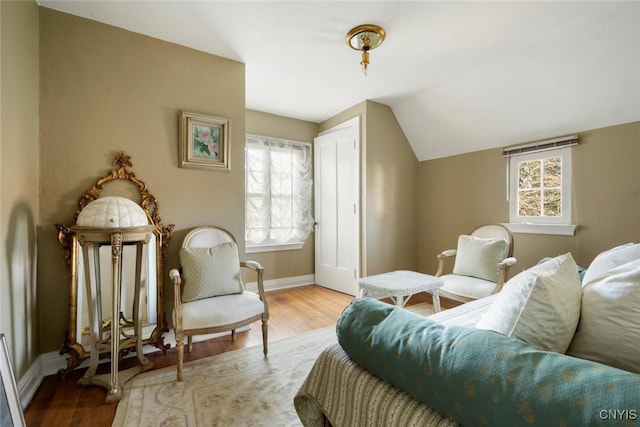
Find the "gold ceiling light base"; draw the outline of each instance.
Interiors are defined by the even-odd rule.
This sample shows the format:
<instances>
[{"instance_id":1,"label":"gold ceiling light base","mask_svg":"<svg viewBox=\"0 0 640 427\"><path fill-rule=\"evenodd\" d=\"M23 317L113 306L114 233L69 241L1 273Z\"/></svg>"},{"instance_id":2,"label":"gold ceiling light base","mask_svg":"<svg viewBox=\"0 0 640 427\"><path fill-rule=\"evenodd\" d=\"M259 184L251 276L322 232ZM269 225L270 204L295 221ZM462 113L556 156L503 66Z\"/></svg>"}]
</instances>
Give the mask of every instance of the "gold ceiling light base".
<instances>
[{"instance_id":1,"label":"gold ceiling light base","mask_svg":"<svg viewBox=\"0 0 640 427\"><path fill-rule=\"evenodd\" d=\"M368 74L369 56L369 51L372 50L381 45L385 38L386 34L382 27L372 24L364 24L356 27L349 31L346 37L347 44L354 50L362 51L362 60L360 64L362 65L362 71L365 76Z\"/></svg>"}]
</instances>

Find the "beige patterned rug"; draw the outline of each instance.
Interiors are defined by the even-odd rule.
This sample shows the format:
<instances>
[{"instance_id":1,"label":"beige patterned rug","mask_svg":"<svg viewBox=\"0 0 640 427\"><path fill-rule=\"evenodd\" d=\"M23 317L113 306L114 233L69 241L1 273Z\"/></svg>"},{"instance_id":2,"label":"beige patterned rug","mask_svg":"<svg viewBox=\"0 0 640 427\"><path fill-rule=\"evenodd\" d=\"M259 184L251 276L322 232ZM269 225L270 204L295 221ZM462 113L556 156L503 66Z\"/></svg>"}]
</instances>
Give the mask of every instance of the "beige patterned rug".
<instances>
[{"instance_id":1,"label":"beige patterned rug","mask_svg":"<svg viewBox=\"0 0 640 427\"><path fill-rule=\"evenodd\" d=\"M316 359L323 349L336 342L335 325L270 343L268 358L263 358L261 345L225 353L184 364L184 382L176 382L176 370L173 366L141 374L130 380L124 388L122 398L118 405L113 425L126 427L179 426L301 426L293 405L293 399ZM425 315L432 313L431 305L423 303L408 307L412 311Z\"/></svg>"}]
</instances>

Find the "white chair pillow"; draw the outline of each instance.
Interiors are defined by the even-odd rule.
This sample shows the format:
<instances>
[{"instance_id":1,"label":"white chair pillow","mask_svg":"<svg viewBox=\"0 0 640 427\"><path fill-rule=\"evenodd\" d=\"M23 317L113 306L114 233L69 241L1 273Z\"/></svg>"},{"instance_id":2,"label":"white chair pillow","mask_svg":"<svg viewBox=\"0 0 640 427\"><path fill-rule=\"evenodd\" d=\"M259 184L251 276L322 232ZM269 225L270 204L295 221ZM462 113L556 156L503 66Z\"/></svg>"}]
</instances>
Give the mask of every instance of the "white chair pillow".
<instances>
[{"instance_id":1,"label":"white chair pillow","mask_svg":"<svg viewBox=\"0 0 640 427\"><path fill-rule=\"evenodd\" d=\"M182 301L187 302L217 296L242 293L244 289L240 276L240 266L237 245L233 242L225 242L214 247L208 248L181 248L179 254L182 270L183 288Z\"/></svg>"},{"instance_id":2,"label":"white chair pillow","mask_svg":"<svg viewBox=\"0 0 640 427\"><path fill-rule=\"evenodd\" d=\"M458 239L457 252L453 270L453 274L474 277L494 282L498 281L498 264L506 257L508 250L508 244L504 239L488 238L482 238L465 235L461 235Z\"/></svg>"},{"instance_id":3,"label":"white chair pillow","mask_svg":"<svg viewBox=\"0 0 640 427\"><path fill-rule=\"evenodd\" d=\"M476 324L476 328L493 330L502 334L522 340L543 350L565 353L574 335L580 317L581 297L582 289L576 263L570 254L565 254L542 263L520 273L507 282L492 305Z\"/></svg>"},{"instance_id":4,"label":"white chair pillow","mask_svg":"<svg viewBox=\"0 0 640 427\"><path fill-rule=\"evenodd\" d=\"M583 290L581 318L573 340L569 348L568 354L578 357L591 360L640 374L640 258L632 261L600 274L584 286Z\"/></svg>"}]
</instances>

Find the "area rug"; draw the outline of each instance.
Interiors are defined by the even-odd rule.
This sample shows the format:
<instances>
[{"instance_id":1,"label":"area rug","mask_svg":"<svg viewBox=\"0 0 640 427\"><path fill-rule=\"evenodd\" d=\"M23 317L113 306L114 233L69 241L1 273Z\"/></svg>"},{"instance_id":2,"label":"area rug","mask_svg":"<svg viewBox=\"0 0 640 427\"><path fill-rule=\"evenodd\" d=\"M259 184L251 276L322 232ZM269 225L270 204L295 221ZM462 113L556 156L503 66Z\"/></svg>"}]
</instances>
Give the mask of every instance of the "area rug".
<instances>
[{"instance_id":1,"label":"area rug","mask_svg":"<svg viewBox=\"0 0 640 427\"><path fill-rule=\"evenodd\" d=\"M210 426L296 426L301 425L293 405L293 399L319 354L327 347L337 342L334 325L270 343L268 357L264 358L261 345L233 351L184 364L184 382L176 382L176 366L164 368L138 375L126 384L112 425L116 427L193 426L201 427ZM422 315L430 314L432 310L429 304L418 304L407 308Z\"/></svg>"},{"instance_id":2,"label":"area rug","mask_svg":"<svg viewBox=\"0 0 640 427\"><path fill-rule=\"evenodd\" d=\"M423 316L427 316L433 314L434 314L434 309L432 304L424 302L423 302L412 305L409 305L405 307L406 309L415 313Z\"/></svg>"}]
</instances>

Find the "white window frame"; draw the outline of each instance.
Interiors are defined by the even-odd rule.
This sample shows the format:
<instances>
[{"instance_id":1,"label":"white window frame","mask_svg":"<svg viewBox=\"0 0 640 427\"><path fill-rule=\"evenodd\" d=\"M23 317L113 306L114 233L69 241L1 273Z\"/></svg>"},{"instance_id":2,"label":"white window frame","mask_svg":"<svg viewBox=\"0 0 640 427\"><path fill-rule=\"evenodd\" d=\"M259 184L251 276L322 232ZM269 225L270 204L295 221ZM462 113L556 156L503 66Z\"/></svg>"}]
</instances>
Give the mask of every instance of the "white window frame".
<instances>
[{"instance_id":1,"label":"white window frame","mask_svg":"<svg viewBox=\"0 0 640 427\"><path fill-rule=\"evenodd\" d=\"M508 225L512 232L520 233L543 234L574 235L576 226L571 224L572 212L572 148L568 147L509 156L509 215L510 221ZM523 217L518 215L518 166L520 162L545 159L553 157L561 157L562 178L561 187L561 217L546 217L542 216L530 217Z\"/></svg>"},{"instance_id":2,"label":"white window frame","mask_svg":"<svg viewBox=\"0 0 640 427\"><path fill-rule=\"evenodd\" d=\"M294 239L286 242L278 241L272 239L268 239L260 243L251 243L247 238L245 248L245 252L248 253L271 252L276 251L301 249L306 245L304 241ZM247 134L247 139L251 138L273 140L284 144L297 145L303 145L312 148L312 144L305 142L288 140L282 138L270 137L261 135ZM246 176L245 179L245 200L249 195L247 189ZM311 168L313 165L313 160L311 160ZM313 181L313 177L311 174L311 181ZM312 198L309 203L312 204ZM247 208L245 205L245 212ZM245 169L245 175L247 172ZM311 153L313 152L311 148Z\"/></svg>"}]
</instances>

